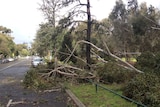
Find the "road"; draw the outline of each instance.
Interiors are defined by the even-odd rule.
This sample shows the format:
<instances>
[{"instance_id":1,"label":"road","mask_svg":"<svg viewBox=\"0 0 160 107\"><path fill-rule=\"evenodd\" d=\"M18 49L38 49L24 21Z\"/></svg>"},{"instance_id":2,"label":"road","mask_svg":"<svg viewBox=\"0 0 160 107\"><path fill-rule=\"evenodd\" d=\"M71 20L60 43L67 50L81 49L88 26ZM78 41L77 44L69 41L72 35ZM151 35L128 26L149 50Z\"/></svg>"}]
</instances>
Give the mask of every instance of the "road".
<instances>
[{"instance_id":1,"label":"road","mask_svg":"<svg viewBox=\"0 0 160 107\"><path fill-rule=\"evenodd\" d=\"M67 107L66 100L66 94L62 92L58 91L54 92L45 92L47 93L38 92L32 91L34 90L24 89L24 88L22 84L23 79L25 74L26 74L30 67L30 60L24 59L23 60L19 60L12 62L4 64L0 64L0 107L1 107L2 104L5 107L7 106L5 105L10 104L7 102L11 101L11 107Z\"/></svg>"},{"instance_id":2,"label":"road","mask_svg":"<svg viewBox=\"0 0 160 107\"><path fill-rule=\"evenodd\" d=\"M11 63L0 64L0 78L1 82L0 80L0 85L3 85L9 83L14 81L12 80L16 81L20 81L22 79L23 81L24 76L27 71L28 69L29 71L30 63L29 64L30 60L17 60L19 61L9 62Z\"/></svg>"}]
</instances>

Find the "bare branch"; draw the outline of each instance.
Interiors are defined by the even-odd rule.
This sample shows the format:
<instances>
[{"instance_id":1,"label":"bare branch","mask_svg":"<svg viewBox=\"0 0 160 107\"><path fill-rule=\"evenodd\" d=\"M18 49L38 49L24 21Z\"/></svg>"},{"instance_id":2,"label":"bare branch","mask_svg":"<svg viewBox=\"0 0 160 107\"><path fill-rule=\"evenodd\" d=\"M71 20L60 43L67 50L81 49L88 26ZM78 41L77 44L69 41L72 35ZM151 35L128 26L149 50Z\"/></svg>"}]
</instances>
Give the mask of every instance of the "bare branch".
<instances>
[{"instance_id":1,"label":"bare branch","mask_svg":"<svg viewBox=\"0 0 160 107\"><path fill-rule=\"evenodd\" d=\"M83 5L87 6L88 5L80 2L82 1L79 0L78 3L79 1L79 5Z\"/></svg>"},{"instance_id":2,"label":"bare branch","mask_svg":"<svg viewBox=\"0 0 160 107\"><path fill-rule=\"evenodd\" d=\"M108 63L108 61L107 61L102 58L97 54L95 52L91 51L98 59L99 60L103 62L104 63Z\"/></svg>"},{"instance_id":3,"label":"bare branch","mask_svg":"<svg viewBox=\"0 0 160 107\"><path fill-rule=\"evenodd\" d=\"M50 92L48 93L53 92L61 91L61 88L58 88L50 90L45 90L42 92L46 93Z\"/></svg>"},{"instance_id":4,"label":"bare branch","mask_svg":"<svg viewBox=\"0 0 160 107\"><path fill-rule=\"evenodd\" d=\"M73 54L74 57L80 60L86 64L87 64L86 61L81 58L78 57ZM70 47L66 46L70 53L72 53L72 51L68 48ZM68 62L68 57L67 60L65 63ZM70 55L69 53L68 55Z\"/></svg>"},{"instance_id":5,"label":"bare branch","mask_svg":"<svg viewBox=\"0 0 160 107\"><path fill-rule=\"evenodd\" d=\"M156 30L160 30L160 28L155 27L151 27L151 28Z\"/></svg>"},{"instance_id":6,"label":"bare branch","mask_svg":"<svg viewBox=\"0 0 160 107\"><path fill-rule=\"evenodd\" d=\"M11 105L12 101L12 99L11 99L7 102L9 103L5 106L8 107Z\"/></svg>"},{"instance_id":7,"label":"bare branch","mask_svg":"<svg viewBox=\"0 0 160 107\"><path fill-rule=\"evenodd\" d=\"M97 49L97 50L102 52L105 53L107 52L104 52L104 50L100 48L99 48L90 42L82 40L81 40L77 42L69 57L68 56L68 60L65 62L67 63L71 57L71 55L72 57L77 47L80 43L84 43L89 44L93 47Z\"/></svg>"},{"instance_id":8,"label":"bare branch","mask_svg":"<svg viewBox=\"0 0 160 107\"><path fill-rule=\"evenodd\" d=\"M56 70L56 72L57 72L64 75L71 76L77 76L77 74L73 73L72 74L70 73L63 72L59 70Z\"/></svg>"},{"instance_id":9,"label":"bare branch","mask_svg":"<svg viewBox=\"0 0 160 107\"><path fill-rule=\"evenodd\" d=\"M157 26L159 26L156 22L142 14L140 15L143 16L143 17L151 22Z\"/></svg>"},{"instance_id":10,"label":"bare branch","mask_svg":"<svg viewBox=\"0 0 160 107\"><path fill-rule=\"evenodd\" d=\"M133 70L134 70L140 73L144 73L143 72L135 68L135 67L128 63L122 60L120 59L122 58L120 58L115 55L111 53L107 45L104 41L105 40L102 40L104 44L107 51L106 53L103 49L99 48L93 44L89 42L82 40L80 41L78 41L75 46L72 52L68 58L67 63L69 59L70 59L78 45L78 44L83 43L89 44L96 49L98 49L96 50L104 53L108 55L108 54L114 58L117 59L128 66L130 68ZM90 66L91 66L91 65L90 64Z\"/></svg>"},{"instance_id":11,"label":"bare branch","mask_svg":"<svg viewBox=\"0 0 160 107\"><path fill-rule=\"evenodd\" d=\"M140 73L144 73L143 72L135 68L135 67L128 63L124 61L115 55L111 53L107 45L104 41L103 39L103 42L107 51L108 51L109 55L117 59L128 66L132 69Z\"/></svg>"}]
</instances>

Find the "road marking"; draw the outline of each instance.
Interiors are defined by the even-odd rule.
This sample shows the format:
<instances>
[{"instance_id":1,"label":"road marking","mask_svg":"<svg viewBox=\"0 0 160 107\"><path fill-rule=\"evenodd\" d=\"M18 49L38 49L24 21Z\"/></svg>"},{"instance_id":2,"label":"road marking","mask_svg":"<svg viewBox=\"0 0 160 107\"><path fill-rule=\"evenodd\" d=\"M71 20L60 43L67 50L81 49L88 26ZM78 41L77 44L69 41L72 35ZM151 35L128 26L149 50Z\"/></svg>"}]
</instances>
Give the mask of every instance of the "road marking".
<instances>
[{"instance_id":1,"label":"road marking","mask_svg":"<svg viewBox=\"0 0 160 107\"><path fill-rule=\"evenodd\" d=\"M16 63L8 66L2 69L0 69L0 72L7 69L20 63L24 61L24 60L21 61Z\"/></svg>"}]
</instances>

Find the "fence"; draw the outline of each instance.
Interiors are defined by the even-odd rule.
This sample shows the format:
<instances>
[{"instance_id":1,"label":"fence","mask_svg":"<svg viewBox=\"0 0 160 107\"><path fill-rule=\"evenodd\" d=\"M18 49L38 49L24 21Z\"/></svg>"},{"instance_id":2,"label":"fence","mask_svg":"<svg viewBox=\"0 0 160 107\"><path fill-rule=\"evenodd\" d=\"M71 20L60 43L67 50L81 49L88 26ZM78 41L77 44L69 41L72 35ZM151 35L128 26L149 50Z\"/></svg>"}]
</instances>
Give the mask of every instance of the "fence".
<instances>
[{"instance_id":1,"label":"fence","mask_svg":"<svg viewBox=\"0 0 160 107\"><path fill-rule=\"evenodd\" d=\"M95 85L96 93L98 92L98 87L110 92L124 99L133 103L137 105L137 107L147 107L147 106L141 103L127 97L117 93L117 92L114 91L105 87L103 87L103 86L93 82L92 81L87 79L87 81L88 81Z\"/></svg>"}]
</instances>

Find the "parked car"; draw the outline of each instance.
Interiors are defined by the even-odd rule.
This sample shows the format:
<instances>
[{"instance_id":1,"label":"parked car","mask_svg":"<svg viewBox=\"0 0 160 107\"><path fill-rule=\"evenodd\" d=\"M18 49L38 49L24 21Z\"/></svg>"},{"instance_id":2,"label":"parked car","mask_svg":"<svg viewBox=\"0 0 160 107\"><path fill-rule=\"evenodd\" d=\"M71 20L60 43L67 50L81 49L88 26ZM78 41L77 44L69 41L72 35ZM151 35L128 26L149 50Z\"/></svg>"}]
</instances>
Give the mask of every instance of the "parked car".
<instances>
[{"instance_id":1,"label":"parked car","mask_svg":"<svg viewBox=\"0 0 160 107\"><path fill-rule=\"evenodd\" d=\"M32 62L31 60L31 64L33 67L37 67L39 65L43 65L44 63L44 62L43 58L37 57L35 58L33 58Z\"/></svg>"},{"instance_id":2,"label":"parked car","mask_svg":"<svg viewBox=\"0 0 160 107\"><path fill-rule=\"evenodd\" d=\"M2 63L8 63L10 61L7 59L2 59Z\"/></svg>"},{"instance_id":3,"label":"parked car","mask_svg":"<svg viewBox=\"0 0 160 107\"><path fill-rule=\"evenodd\" d=\"M14 61L14 59L12 58L8 58L9 63L10 62Z\"/></svg>"}]
</instances>

